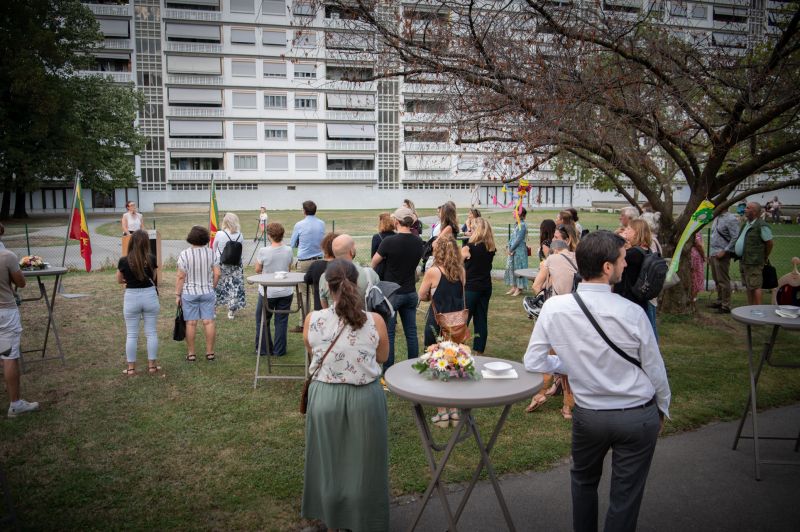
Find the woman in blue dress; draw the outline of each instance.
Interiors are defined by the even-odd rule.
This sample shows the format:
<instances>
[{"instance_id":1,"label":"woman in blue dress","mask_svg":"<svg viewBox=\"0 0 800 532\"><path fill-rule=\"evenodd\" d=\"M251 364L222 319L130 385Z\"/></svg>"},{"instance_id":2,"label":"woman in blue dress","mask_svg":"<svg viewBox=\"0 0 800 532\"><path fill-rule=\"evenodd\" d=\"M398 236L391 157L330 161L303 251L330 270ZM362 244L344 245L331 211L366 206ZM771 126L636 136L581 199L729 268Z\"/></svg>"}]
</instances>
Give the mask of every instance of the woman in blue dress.
<instances>
[{"instance_id":1,"label":"woman in blue dress","mask_svg":"<svg viewBox=\"0 0 800 532\"><path fill-rule=\"evenodd\" d=\"M504 280L506 285L512 287L505 295L517 296L528 288L528 280L523 277L517 277L513 274L516 270L528 268L528 258L526 241L527 239L527 226L525 220L527 212L524 207L520 207L519 212L520 223L515 228L509 240L508 251L507 267Z\"/></svg>"}]
</instances>

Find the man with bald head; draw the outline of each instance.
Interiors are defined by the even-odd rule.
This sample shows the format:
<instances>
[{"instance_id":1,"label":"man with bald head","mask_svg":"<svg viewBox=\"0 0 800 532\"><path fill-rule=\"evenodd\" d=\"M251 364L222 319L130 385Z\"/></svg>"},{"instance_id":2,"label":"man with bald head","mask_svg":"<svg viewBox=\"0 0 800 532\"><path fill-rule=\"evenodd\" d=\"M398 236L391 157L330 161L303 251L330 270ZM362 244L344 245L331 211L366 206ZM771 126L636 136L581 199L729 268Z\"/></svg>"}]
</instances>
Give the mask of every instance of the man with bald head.
<instances>
[{"instance_id":1,"label":"man with bald head","mask_svg":"<svg viewBox=\"0 0 800 532\"><path fill-rule=\"evenodd\" d=\"M344 259L353 262L358 272L358 289L361 296L363 298L370 283L375 284L380 280L377 274L372 268L362 267L353 260L356 256L356 247L354 239L350 235L342 234L334 239L332 243L334 258L339 259ZM329 293L327 281L324 272L319 280L319 289L320 301L323 308L327 308L331 305L333 301Z\"/></svg>"},{"instance_id":2,"label":"man with bald head","mask_svg":"<svg viewBox=\"0 0 800 532\"><path fill-rule=\"evenodd\" d=\"M738 238L728 247L728 251L740 258L740 268L742 281L747 291L748 305L760 305L762 300L763 268L773 248L773 236L769 225L761 218L762 208L760 204L755 202L748 202L745 208L745 220L741 227Z\"/></svg>"}]
</instances>

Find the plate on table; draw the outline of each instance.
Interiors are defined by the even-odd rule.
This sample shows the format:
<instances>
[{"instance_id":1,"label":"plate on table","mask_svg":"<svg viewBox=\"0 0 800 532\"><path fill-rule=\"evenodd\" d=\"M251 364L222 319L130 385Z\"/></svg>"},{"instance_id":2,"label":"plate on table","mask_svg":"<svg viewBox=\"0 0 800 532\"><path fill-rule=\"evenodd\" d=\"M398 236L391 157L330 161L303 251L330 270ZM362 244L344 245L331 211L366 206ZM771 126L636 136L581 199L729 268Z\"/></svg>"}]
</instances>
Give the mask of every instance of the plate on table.
<instances>
[{"instance_id":1,"label":"plate on table","mask_svg":"<svg viewBox=\"0 0 800 532\"><path fill-rule=\"evenodd\" d=\"M775 311L776 315L786 318L795 318L800 317L800 307L791 305L780 305Z\"/></svg>"},{"instance_id":2,"label":"plate on table","mask_svg":"<svg viewBox=\"0 0 800 532\"><path fill-rule=\"evenodd\" d=\"M512 365L506 362L495 361L493 362L484 363L483 368L494 374L504 373L512 369Z\"/></svg>"}]
</instances>

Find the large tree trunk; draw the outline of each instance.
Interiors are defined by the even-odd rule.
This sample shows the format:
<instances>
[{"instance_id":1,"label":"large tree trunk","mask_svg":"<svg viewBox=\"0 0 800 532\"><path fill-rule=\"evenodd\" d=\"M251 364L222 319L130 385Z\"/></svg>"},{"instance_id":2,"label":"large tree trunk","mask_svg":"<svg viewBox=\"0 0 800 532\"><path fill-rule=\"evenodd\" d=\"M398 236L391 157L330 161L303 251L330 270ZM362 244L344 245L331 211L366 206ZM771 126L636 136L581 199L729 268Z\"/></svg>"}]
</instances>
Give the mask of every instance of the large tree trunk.
<instances>
[{"instance_id":1,"label":"large tree trunk","mask_svg":"<svg viewBox=\"0 0 800 532\"><path fill-rule=\"evenodd\" d=\"M691 246L687 244L684 248L681 259L677 275L681 279L678 284L663 292L659 304L659 311L671 314L692 314L696 312L696 305L692 300L691 287L692 283L691 266Z\"/></svg>"},{"instance_id":2,"label":"large tree trunk","mask_svg":"<svg viewBox=\"0 0 800 532\"><path fill-rule=\"evenodd\" d=\"M4 187L3 194L2 203L0 206L0 220L7 220L10 215L10 201L11 191L8 187Z\"/></svg>"},{"instance_id":3,"label":"large tree trunk","mask_svg":"<svg viewBox=\"0 0 800 532\"><path fill-rule=\"evenodd\" d=\"M26 193L22 187L18 187L16 190L15 199L14 218L27 218L28 216L26 209Z\"/></svg>"}]
</instances>

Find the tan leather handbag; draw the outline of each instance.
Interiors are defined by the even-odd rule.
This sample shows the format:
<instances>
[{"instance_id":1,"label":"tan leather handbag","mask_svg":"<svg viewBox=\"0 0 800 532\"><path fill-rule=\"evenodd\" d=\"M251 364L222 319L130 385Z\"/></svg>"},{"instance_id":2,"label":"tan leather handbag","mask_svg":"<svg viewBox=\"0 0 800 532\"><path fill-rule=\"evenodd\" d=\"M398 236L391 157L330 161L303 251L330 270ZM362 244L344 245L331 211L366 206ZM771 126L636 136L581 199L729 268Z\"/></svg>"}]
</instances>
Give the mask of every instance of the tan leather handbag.
<instances>
[{"instance_id":1,"label":"tan leather handbag","mask_svg":"<svg viewBox=\"0 0 800 532\"><path fill-rule=\"evenodd\" d=\"M445 340L449 340L458 343L462 343L470 338L470 332L467 324L469 316L469 312L466 308L466 303L464 290L464 286L462 283L462 299L465 309L451 312L441 313L437 312L433 298L431 296L431 307L436 323L440 327L441 335Z\"/></svg>"}]
</instances>

